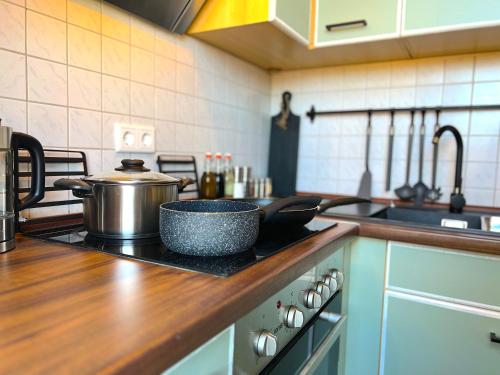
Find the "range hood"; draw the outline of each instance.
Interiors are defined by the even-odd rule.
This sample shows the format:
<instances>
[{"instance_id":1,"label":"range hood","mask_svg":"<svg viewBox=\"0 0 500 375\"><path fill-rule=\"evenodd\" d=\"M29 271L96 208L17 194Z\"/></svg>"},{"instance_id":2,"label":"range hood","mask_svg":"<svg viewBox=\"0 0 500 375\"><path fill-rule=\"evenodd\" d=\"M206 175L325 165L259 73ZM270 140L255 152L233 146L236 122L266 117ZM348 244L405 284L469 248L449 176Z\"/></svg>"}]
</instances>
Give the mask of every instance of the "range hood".
<instances>
[{"instance_id":1,"label":"range hood","mask_svg":"<svg viewBox=\"0 0 500 375\"><path fill-rule=\"evenodd\" d=\"M174 32L181 34L187 30L194 18L206 0L105 0L117 6L149 20Z\"/></svg>"}]
</instances>

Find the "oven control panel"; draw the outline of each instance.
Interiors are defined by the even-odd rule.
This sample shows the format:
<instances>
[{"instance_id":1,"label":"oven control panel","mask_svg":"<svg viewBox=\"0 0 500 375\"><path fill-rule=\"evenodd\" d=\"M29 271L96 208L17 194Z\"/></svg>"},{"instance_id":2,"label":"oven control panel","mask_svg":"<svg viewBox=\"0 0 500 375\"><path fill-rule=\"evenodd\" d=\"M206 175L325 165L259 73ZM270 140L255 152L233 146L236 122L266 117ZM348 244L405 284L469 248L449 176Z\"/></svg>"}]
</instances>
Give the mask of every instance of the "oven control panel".
<instances>
[{"instance_id":1,"label":"oven control panel","mask_svg":"<svg viewBox=\"0 0 500 375\"><path fill-rule=\"evenodd\" d=\"M343 268L344 264L344 247L334 248L332 254L314 267L236 322L235 330L234 364L236 373L256 373L262 370L288 343L335 293L342 288L344 280Z\"/></svg>"}]
</instances>

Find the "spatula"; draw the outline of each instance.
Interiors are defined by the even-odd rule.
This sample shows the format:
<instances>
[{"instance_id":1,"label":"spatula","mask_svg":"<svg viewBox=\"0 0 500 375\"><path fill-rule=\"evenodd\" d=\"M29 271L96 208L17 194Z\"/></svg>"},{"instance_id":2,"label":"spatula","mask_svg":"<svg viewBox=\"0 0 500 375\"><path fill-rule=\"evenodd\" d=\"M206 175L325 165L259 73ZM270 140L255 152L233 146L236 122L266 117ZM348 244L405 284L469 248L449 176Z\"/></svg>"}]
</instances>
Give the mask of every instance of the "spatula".
<instances>
[{"instance_id":1,"label":"spatula","mask_svg":"<svg viewBox=\"0 0 500 375\"><path fill-rule=\"evenodd\" d=\"M371 199L371 194L372 176L369 167L370 148L371 136L371 117L372 113L368 111L368 121L366 135L366 139L365 162L365 170L362 176L357 196L361 198L367 199Z\"/></svg>"}]
</instances>

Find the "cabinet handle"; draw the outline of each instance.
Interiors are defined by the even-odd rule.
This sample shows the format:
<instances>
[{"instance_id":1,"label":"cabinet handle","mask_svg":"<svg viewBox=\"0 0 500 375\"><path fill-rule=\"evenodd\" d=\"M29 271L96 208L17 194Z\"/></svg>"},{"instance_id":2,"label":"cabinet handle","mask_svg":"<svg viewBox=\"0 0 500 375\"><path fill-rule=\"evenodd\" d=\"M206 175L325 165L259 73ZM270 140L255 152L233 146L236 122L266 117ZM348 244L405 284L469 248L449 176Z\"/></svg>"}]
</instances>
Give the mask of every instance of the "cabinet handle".
<instances>
[{"instance_id":1,"label":"cabinet handle","mask_svg":"<svg viewBox=\"0 0 500 375\"><path fill-rule=\"evenodd\" d=\"M495 332L490 332L490 341L494 343L499 343L500 345L500 337L497 336Z\"/></svg>"},{"instance_id":2,"label":"cabinet handle","mask_svg":"<svg viewBox=\"0 0 500 375\"><path fill-rule=\"evenodd\" d=\"M346 22L341 23L331 24L325 26L328 31L332 31L334 29L342 28L352 26L357 26L366 27L367 25L367 21L364 19L360 20L358 20Z\"/></svg>"}]
</instances>

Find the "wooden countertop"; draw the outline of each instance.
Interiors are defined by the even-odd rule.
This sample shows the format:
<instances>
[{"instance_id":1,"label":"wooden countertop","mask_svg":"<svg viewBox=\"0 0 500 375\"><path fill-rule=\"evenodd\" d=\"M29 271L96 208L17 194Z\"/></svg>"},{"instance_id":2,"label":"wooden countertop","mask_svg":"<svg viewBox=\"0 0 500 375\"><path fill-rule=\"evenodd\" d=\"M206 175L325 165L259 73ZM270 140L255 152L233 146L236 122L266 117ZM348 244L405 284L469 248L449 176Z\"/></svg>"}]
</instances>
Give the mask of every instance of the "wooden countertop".
<instances>
[{"instance_id":1,"label":"wooden countertop","mask_svg":"<svg viewBox=\"0 0 500 375\"><path fill-rule=\"evenodd\" d=\"M484 253L489 254L500 255L500 237L492 233L485 232L452 230L408 223L398 225L393 222L389 223L380 219L368 218L353 218L329 216L328 217L338 222L358 224L360 236L431 246Z\"/></svg>"},{"instance_id":2,"label":"wooden countertop","mask_svg":"<svg viewBox=\"0 0 500 375\"><path fill-rule=\"evenodd\" d=\"M316 263L329 255L324 246L334 241L346 241L358 232L357 224L341 223L336 228L325 231L228 278L220 278L118 257L61 244L17 236L17 249L0 256L0 374L60 373L79 374L111 373L152 374L161 372L309 269Z\"/></svg>"}]
</instances>

